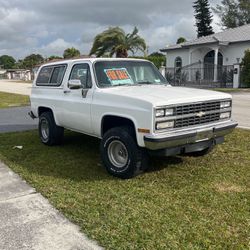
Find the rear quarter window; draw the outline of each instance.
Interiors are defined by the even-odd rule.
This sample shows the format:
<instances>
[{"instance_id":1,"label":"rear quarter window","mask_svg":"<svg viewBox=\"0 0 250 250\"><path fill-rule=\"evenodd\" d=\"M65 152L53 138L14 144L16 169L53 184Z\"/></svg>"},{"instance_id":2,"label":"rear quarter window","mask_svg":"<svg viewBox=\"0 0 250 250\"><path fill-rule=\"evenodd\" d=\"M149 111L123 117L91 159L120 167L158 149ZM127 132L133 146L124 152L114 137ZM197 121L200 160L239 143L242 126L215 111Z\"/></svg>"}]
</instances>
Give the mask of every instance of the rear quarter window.
<instances>
[{"instance_id":1,"label":"rear quarter window","mask_svg":"<svg viewBox=\"0 0 250 250\"><path fill-rule=\"evenodd\" d=\"M66 65L56 65L52 66L46 66L41 69L37 78L36 83L37 86L50 86L54 87L56 86L60 86L63 80L64 75L66 70Z\"/></svg>"}]
</instances>

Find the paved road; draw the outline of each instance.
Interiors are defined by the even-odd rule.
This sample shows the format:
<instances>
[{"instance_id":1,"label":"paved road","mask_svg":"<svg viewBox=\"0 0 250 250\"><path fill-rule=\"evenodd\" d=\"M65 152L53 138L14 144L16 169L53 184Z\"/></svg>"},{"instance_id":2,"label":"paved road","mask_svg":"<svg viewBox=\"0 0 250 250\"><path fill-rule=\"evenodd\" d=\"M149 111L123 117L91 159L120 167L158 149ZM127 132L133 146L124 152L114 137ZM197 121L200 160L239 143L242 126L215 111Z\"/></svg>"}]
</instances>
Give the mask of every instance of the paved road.
<instances>
[{"instance_id":1,"label":"paved road","mask_svg":"<svg viewBox=\"0 0 250 250\"><path fill-rule=\"evenodd\" d=\"M250 129L250 92L243 92L238 93L233 93L233 119L234 119L239 122L239 127Z\"/></svg>"},{"instance_id":2,"label":"paved road","mask_svg":"<svg viewBox=\"0 0 250 250\"><path fill-rule=\"evenodd\" d=\"M10 93L20 94L25 95L30 95L31 91L32 84L28 83L23 83L17 82L10 80L0 80L0 91Z\"/></svg>"},{"instance_id":3,"label":"paved road","mask_svg":"<svg viewBox=\"0 0 250 250\"><path fill-rule=\"evenodd\" d=\"M62 214L50 205L48 201L41 194L37 193L35 189L31 187L17 175L12 172L7 166L0 162L0 249L7 250L74 250L83 250L87 249L95 250L102 249L94 242L89 240L85 235L80 232L79 228L66 219Z\"/></svg>"},{"instance_id":4,"label":"paved road","mask_svg":"<svg viewBox=\"0 0 250 250\"><path fill-rule=\"evenodd\" d=\"M14 108L0 109L0 133L8 132L23 131L27 130L36 129L37 127L38 120L37 119L33 120L28 114L29 110L30 112L30 107L17 107L19 108Z\"/></svg>"},{"instance_id":5,"label":"paved road","mask_svg":"<svg viewBox=\"0 0 250 250\"><path fill-rule=\"evenodd\" d=\"M23 130L33 128L34 122L32 123L31 119L23 113L27 111L25 109L19 112L19 110L14 108L12 110L13 114L6 115L6 111L0 112L0 132L7 131L15 131L18 129ZM246 128L250 128L250 92L239 92L237 93L232 93L233 97L233 118L238 122L240 127ZM31 84L24 84L19 82L0 80L0 91L30 95L31 89ZM22 120L25 115L25 121ZM4 124L2 123L4 119Z\"/></svg>"}]
</instances>

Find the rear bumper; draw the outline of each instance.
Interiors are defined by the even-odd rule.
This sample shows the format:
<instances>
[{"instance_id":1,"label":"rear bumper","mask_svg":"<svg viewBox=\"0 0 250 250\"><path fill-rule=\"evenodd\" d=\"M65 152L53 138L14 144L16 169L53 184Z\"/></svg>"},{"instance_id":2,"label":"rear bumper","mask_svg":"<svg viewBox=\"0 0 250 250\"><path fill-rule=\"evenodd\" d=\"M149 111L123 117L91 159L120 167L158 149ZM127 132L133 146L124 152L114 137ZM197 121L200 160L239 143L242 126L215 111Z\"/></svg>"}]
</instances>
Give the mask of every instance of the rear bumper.
<instances>
[{"instance_id":1,"label":"rear bumper","mask_svg":"<svg viewBox=\"0 0 250 250\"><path fill-rule=\"evenodd\" d=\"M160 149L171 148L188 144L192 144L197 143L208 141L218 138L224 137L227 134L231 133L238 124L233 121L229 121L220 124L210 125L202 128L198 128L175 132L174 131L162 134L154 135L145 135L144 138L145 147L151 150L156 150Z\"/></svg>"}]
</instances>

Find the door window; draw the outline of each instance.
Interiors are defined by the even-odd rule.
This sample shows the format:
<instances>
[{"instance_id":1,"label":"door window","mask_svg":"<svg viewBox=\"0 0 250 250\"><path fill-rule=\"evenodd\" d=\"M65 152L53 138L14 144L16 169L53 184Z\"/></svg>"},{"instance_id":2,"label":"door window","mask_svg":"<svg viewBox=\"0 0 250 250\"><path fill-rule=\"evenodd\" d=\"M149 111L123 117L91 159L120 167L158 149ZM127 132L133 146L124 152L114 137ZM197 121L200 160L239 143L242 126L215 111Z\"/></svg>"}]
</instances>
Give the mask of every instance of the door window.
<instances>
[{"instance_id":1,"label":"door window","mask_svg":"<svg viewBox=\"0 0 250 250\"><path fill-rule=\"evenodd\" d=\"M83 89L90 88L92 87L91 75L89 65L85 63L86 64L77 64L73 66L70 76L69 80L80 80L82 85Z\"/></svg>"}]
</instances>

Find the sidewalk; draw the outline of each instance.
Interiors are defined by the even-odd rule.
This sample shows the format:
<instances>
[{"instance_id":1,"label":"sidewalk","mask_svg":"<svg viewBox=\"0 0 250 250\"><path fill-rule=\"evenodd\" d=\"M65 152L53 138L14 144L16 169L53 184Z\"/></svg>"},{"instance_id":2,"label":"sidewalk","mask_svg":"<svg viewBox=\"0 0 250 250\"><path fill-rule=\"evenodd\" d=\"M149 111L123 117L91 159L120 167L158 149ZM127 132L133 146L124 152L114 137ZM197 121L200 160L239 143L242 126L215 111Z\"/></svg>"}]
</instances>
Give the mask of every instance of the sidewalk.
<instances>
[{"instance_id":1,"label":"sidewalk","mask_svg":"<svg viewBox=\"0 0 250 250\"><path fill-rule=\"evenodd\" d=\"M0 249L9 250L83 250L87 249L90 250L103 249L94 242L89 240L80 232L79 228L70 222L54 208L49 203L42 195L38 193L18 176L11 171L7 166L0 162Z\"/></svg>"}]
</instances>

